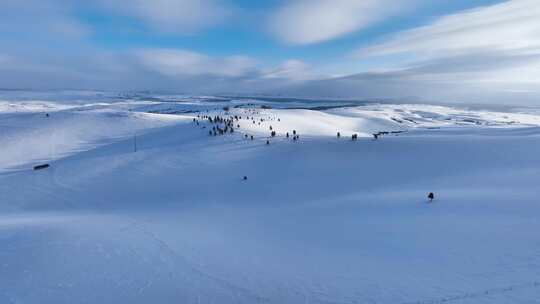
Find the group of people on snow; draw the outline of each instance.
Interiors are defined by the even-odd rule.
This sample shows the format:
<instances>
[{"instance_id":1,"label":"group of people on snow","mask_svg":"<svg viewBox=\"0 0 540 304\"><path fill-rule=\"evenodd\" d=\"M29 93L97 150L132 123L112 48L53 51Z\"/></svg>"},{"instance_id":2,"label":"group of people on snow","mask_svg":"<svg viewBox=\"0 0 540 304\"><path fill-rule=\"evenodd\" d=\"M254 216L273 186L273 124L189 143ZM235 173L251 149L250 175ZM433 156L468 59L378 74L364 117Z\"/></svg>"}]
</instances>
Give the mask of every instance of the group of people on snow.
<instances>
[{"instance_id":1,"label":"group of people on snow","mask_svg":"<svg viewBox=\"0 0 540 304\"><path fill-rule=\"evenodd\" d=\"M234 133L235 127L239 129L241 127L239 122L243 119L241 115L235 115L223 116L217 115L211 116L198 114L197 118L193 118L193 122L198 126L200 125L200 120L206 120L212 125L212 129L208 131L211 136L230 134ZM255 110L247 110L247 113L252 115L247 115L245 119L252 122L252 124L256 124L260 125L265 122L264 118L255 119L255 115L261 114ZM383 131L383 132L372 133L374 140L378 140L381 135L394 134L405 132L403 131L390 131L392 132ZM292 132L286 132L284 136L288 139L292 136L293 141L299 140L299 135L296 130L292 130ZM273 138L277 136L277 132L272 125L269 126L270 134L269 138ZM433 192L429 192L427 196L429 203L433 201L435 197ZM358 140L358 134L351 134L351 140L354 141ZM254 140L254 135L244 134L244 138ZM341 138L341 132L336 132L337 139ZM266 145L270 145L270 140L266 139ZM247 176L243 176L244 181L248 180ZM277 121L281 121L281 119L277 117ZM276 120L275 118L268 120Z\"/></svg>"},{"instance_id":2,"label":"group of people on snow","mask_svg":"<svg viewBox=\"0 0 540 304\"><path fill-rule=\"evenodd\" d=\"M228 115L228 110L225 110L225 115L203 115L199 114L196 118L193 118L193 122L198 126L200 126L201 121L206 121L212 125L212 129L208 131L209 136L214 136L230 134L235 132L235 128L240 129L240 121L244 118L240 115ZM276 121L281 122L280 118L273 117L256 119L254 115L260 114L260 112L253 110L247 110L246 113L245 119L252 122L254 124L258 123L258 125L267 121ZM277 132L270 124L269 128L270 132L270 139L278 136ZM292 130L292 139L295 141L300 140L296 130ZM244 134L244 138L254 140L254 135ZM286 138L290 138L290 133L286 131ZM269 145L271 141L267 140L266 143ZM206 126L202 127L206 129Z\"/></svg>"}]
</instances>

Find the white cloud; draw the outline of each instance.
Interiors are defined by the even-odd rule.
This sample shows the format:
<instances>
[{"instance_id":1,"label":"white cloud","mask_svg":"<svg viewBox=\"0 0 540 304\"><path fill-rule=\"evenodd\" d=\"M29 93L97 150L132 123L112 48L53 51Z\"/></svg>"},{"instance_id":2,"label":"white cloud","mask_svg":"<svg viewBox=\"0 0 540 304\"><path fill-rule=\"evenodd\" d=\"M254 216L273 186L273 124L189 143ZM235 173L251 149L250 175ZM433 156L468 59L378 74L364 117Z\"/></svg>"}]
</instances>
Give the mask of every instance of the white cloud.
<instances>
[{"instance_id":1,"label":"white cloud","mask_svg":"<svg viewBox=\"0 0 540 304\"><path fill-rule=\"evenodd\" d=\"M0 3L0 31L4 34L12 34L16 33L18 38L31 37L37 39L48 39L52 40L71 39L77 39L85 37L91 32L91 29L71 15L71 11L72 7L70 3L62 0L29 0L25 1L9 0L2 0Z\"/></svg>"},{"instance_id":2,"label":"white cloud","mask_svg":"<svg viewBox=\"0 0 540 304\"><path fill-rule=\"evenodd\" d=\"M316 78L310 66L301 60L292 59L286 61L277 67L276 68L268 69L262 73L262 78L271 79L286 79L294 81L302 81Z\"/></svg>"},{"instance_id":3,"label":"white cloud","mask_svg":"<svg viewBox=\"0 0 540 304\"><path fill-rule=\"evenodd\" d=\"M270 18L270 29L276 36L287 43L296 44L307 44L320 42L339 37L364 28L387 17L403 11L411 7L417 0L403 1L399 2L387 0L292 0L285 5L277 10Z\"/></svg>"},{"instance_id":4,"label":"white cloud","mask_svg":"<svg viewBox=\"0 0 540 304\"><path fill-rule=\"evenodd\" d=\"M361 73L359 77L351 77L331 83L350 84L346 89L367 88L375 94L387 92L404 96L411 95L450 99L454 97L464 100L493 100L502 96L508 98L508 92L528 92L535 96L540 96L540 6L537 0L514 0L477 8L441 17L430 24L409 30L396 33L388 39L377 44L359 49L355 52L357 61L390 60L394 62L394 70L379 74L372 79L373 74ZM518 99L523 97L516 95Z\"/></svg>"},{"instance_id":5,"label":"white cloud","mask_svg":"<svg viewBox=\"0 0 540 304\"><path fill-rule=\"evenodd\" d=\"M116 16L126 16L136 19L149 28L162 32L180 34L190 34L221 22L232 13L232 9L225 4L223 0L90 0L82 1L60 0L0 0L0 31L5 32L37 32L70 37L84 37L90 33L90 27L76 17L76 11L90 8L105 14L112 14Z\"/></svg>"},{"instance_id":6,"label":"white cloud","mask_svg":"<svg viewBox=\"0 0 540 304\"><path fill-rule=\"evenodd\" d=\"M241 56L233 56L222 58L214 58L198 53L186 50L168 49L148 49L137 52L137 57L140 61L142 65L151 70L167 76L194 76L205 75L229 77L240 77L247 74L255 68L255 61L249 57Z\"/></svg>"},{"instance_id":7,"label":"white cloud","mask_svg":"<svg viewBox=\"0 0 540 304\"><path fill-rule=\"evenodd\" d=\"M174 33L188 34L221 22L231 13L231 9L226 6L222 1L216 0L98 0L106 7L120 14L140 19L152 28L163 32Z\"/></svg>"},{"instance_id":8,"label":"white cloud","mask_svg":"<svg viewBox=\"0 0 540 304\"><path fill-rule=\"evenodd\" d=\"M413 53L420 56L426 56L441 57L456 54L460 54L485 50L492 52L496 50L504 51L513 50L524 52L540 52L540 6L538 0L514 0L491 6L478 8L440 18L431 24L407 31L395 34L393 38L379 44L358 50L358 55L384 55L402 53Z\"/></svg>"},{"instance_id":9,"label":"white cloud","mask_svg":"<svg viewBox=\"0 0 540 304\"><path fill-rule=\"evenodd\" d=\"M176 49L144 49L136 52L136 57L139 63L147 69L168 77L183 77L208 76L230 78L244 78L244 80L253 81L277 80L282 81L303 81L315 79L321 76L317 76L311 66L301 60L291 59L284 62L274 67L261 67L255 59L245 56L212 57L199 53L188 50Z\"/></svg>"}]
</instances>

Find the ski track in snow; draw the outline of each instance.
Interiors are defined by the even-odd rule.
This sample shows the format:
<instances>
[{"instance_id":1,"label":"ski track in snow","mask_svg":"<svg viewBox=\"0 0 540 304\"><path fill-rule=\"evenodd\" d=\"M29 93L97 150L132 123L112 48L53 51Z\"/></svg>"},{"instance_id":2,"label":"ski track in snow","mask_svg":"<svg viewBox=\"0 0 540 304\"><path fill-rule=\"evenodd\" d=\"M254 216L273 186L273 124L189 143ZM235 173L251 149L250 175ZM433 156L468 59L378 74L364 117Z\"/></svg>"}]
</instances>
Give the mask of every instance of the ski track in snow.
<instances>
[{"instance_id":1,"label":"ski track in snow","mask_svg":"<svg viewBox=\"0 0 540 304\"><path fill-rule=\"evenodd\" d=\"M401 304L436 304L452 302L463 300L469 300L488 296L508 293L519 290L523 289L538 288L540 287L540 282L532 282L528 283L510 285L503 287L497 287L480 291L460 294L450 296L427 300L405 302Z\"/></svg>"},{"instance_id":2,"label":"ski track in snow","mask_svg":"<svg viewBox=\"0 0 540 304\"><path fill-rule=\"evenodd\" d=\"M197 268L184 257L175 250L171 248L168 244L146 228L138 221L132 219L133 221L130 225L123 228L125 230L130 230L138 232L147 237L158 245L161 249L161 250L175 259L188 266L192 273L203 278L208 279L229 290L236 295L238 303L247 299L252 303L262 303L270 300L256 294L252 291L232 283L224 279L217 277Z\"/></svg>"}]
</instances>

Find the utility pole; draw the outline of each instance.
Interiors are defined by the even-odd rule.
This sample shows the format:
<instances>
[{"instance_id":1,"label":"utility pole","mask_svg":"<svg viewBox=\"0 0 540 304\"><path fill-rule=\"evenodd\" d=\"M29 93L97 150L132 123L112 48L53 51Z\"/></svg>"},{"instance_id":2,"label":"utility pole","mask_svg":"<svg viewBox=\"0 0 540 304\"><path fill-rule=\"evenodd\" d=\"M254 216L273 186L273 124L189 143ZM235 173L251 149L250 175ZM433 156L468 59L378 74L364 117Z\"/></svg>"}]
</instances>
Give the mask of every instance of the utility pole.
<instances>
[{"instance_id":1,"label":"utility pole","mask_svg":"<svg viewBox=\"0 0 540 304\"><path fill-rule=\"evenodd\" d=\"M134 153L137 152L137 137L135 127L133 127L133 145ZM131 118L132 111L131 107L130 109L129 107L130 116Z\"/></svg>"}]
</instances>

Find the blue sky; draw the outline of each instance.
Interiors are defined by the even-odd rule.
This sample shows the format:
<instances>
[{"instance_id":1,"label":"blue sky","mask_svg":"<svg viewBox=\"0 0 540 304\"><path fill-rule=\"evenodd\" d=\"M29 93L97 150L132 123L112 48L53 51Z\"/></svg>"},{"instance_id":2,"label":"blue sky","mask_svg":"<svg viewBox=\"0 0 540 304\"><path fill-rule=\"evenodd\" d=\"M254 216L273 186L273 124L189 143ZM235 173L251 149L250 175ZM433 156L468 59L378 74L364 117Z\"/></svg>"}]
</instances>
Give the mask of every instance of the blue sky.
<instances>
[{"instance_id":1,"label":"blue sky","mask_svg":"<svg viewBox=\"0 0 540 304\"><path fill-rule=\"evenodd\" d=\"M540 7L536 0L455 0L451 1L405 0L312 0L266 1L228 0L96 0L80 1L58 0L5 0L0 3L0 88L59 89L159 90L192 93L247 93L346 98L411 98L451 101L477 101L518 99L531 102L537 99L540 79Z\"/></svg>"},{"instance_id":2,"label":"blue sky","mask_svg":"<svg viewBox=\"0 0 540 304\"><path fill-rule=\"evenodd\" d=\"M494 0L478 0L474 1L466 0L454 0L434 6L428 6L411 14L400 16L391 20L384 20L362 31L348 33L330 40L312 44L302 45L292 45L278 40L265 30L262 20L252 19L248 16L245 21L226 22L218 26L210 28L198 33L179 35L174 33L149 30L145 24L139 22L136 18L116 15L102 11L81 8L76 12L78 17L95 30L91 38L93 42L105 48L124 49L146 47L154 47L191 49L213 55L232 55L247 52L252 55L271 60L282 59L292 56L300 57L319 58L329 54L334 55L345 53L352 48L374 41L383 35L421 25L431 20L437 16L487 4L501 2ZM279 1L238 1L230 3L238 7L251 10L250 14L257 14L264 15L266 11L270 11L278 7Z\"/></svg>"}]
</instances>

